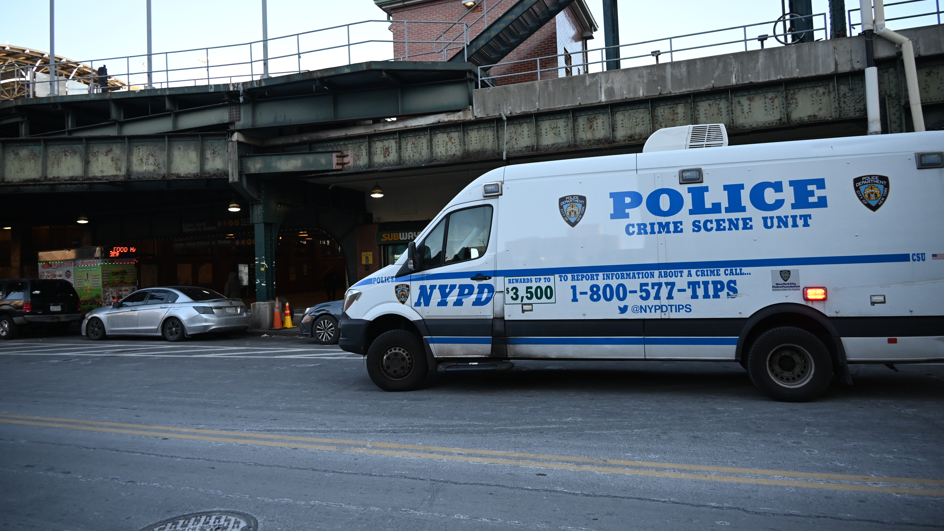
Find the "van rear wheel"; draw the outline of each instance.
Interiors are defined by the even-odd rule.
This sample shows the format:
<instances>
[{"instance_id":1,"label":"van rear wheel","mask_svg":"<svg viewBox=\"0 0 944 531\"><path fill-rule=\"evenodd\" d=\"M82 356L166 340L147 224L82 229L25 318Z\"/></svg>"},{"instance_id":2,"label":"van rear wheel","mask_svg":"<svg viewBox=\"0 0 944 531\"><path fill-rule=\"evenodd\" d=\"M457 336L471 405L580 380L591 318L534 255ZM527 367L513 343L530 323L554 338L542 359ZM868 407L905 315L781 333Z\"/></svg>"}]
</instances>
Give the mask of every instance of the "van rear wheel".
<instances>
[{"instance_id":1,"label":"van rear wheel","mask_svg":"<svg viewBox=\"0 0 944 531\"><path fill-rule=\"evenodd\" d=\"M386 391L408 391L417 389L421 387L428 374L428 363L421 339L414 334L404 330L392 330L379 335L369 347L366 359L368 373L371 379L377 386Z\"/></svg>"},{"instance_id":2,"label":"van rear wheel","mask_svg":"<svg viewBox=\"0 0 944 531\"><path fill-rule=\"evenodd\" d=\"M816 336L805 330L794 327L779 327L767 331L756 340L750 350L747 364L750 377L757 387L777 401L799 402L812 400L820 396L826 390L833 376L831 357L826 347Z\"/></svg>"}]
</instances>

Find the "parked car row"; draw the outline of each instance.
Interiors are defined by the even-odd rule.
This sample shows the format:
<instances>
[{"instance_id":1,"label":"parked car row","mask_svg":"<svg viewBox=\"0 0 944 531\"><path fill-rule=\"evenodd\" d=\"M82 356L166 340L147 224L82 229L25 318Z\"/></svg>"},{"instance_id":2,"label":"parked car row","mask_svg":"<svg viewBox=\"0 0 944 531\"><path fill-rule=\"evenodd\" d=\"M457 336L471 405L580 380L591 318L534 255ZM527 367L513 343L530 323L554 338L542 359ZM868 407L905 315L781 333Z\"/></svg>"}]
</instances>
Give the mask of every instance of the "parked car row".
<instances>
[{"instance_id":1,"label":"parked car row","mask_svg":"<svg viewBox=\"0 0 944 531\"><path fill-rule=\"evenodd\" d=\"M227 298L214 290L191 286L160 287L141 289L114 303L91 311L83 315L78 294L68 281L59 279L0 279L0 340L15 338L22 330L40 325L51 326L62 330L79 325L81 334L93 340L122 336L159 336L168 341L179 341L187 337L202 334L225 334L248 330L250 315L242 300ZM339 341L337 324L340 317L342 301L332 301L307 308L299 325L300 336L313 338L318 344L335 344Z\"/></svg>"}]
</instances>

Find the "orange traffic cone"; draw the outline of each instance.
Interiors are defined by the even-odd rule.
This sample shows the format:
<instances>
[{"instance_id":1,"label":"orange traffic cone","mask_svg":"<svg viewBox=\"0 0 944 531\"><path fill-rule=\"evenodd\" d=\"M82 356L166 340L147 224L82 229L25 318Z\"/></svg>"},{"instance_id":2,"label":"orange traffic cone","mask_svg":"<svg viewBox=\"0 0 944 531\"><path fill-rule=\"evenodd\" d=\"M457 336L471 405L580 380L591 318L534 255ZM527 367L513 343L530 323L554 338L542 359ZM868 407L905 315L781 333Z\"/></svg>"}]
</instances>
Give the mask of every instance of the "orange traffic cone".
<instances>
[{"instance_id":1,"label":"orange traffic cone","mask_svg":"<svg viewBox=\"0 0 944 531\"><path fill-rule=\"evenodd\" d=\"M277 304L274 306L273 325L272 329L281 329L283 328L281 315L280 310Z\"/></svg>"},{"instance_id":2,"label":"orange traffic cone","mask_svg":"<svg viewBox=\"0 0 944 531\"><path fill-rule=\"evenodd\" d=\"M292 322L292 317L288 301L287 303L286 301L284 314L285 316L283 326L283 328L295 328Z\"/></svg>"}]
</instances>

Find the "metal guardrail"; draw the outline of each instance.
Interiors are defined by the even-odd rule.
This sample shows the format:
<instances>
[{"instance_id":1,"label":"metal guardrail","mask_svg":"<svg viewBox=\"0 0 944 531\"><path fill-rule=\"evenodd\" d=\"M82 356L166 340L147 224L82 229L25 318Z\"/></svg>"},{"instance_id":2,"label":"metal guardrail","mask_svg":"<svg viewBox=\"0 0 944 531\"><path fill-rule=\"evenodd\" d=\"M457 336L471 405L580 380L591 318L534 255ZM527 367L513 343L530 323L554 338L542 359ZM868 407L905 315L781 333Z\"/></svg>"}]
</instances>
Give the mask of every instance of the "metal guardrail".
<instances>
[{"instance_id":1,"label":"metal guardrail","mask_svg":"<svg viewBox=\"0 0 944 531\"><path fill-rule=\"evenodd\" d=\"M279 37L238 44L182 50L152 54L152 60L158 63L151 71L151 84L147 80L147 54L58 63L57 68L85 66L94 71L101 66L118 63L119 71L108 72L107 76L91 75L43 80L38 80L34 75L28 82L34 85L48 85L51 91L55 90L54 85L69 81L82 84L86 87L71 85L82 93L95 93L117 89L106 85L108 79L122 79L124 85L120 90L138 90L149 87L160 88L249 81L264 78L265 60L259 50L265 42L274 53L267 57L269 76L282 75L351 64L365 60L423 60L446 61L450 55L466 49L469 41L469 24L455 21L411 21L369 20ZM398 25L402 28L403 38L352 40L352 30L381 24L395 34ZM432 40L409 39L409 29L424 25L457 26L450 40L442 38L449 30ZM321 41L339 38L339 33L343 41L339 44L319 45ZM30 66L48 68L48 62ZM402 49L401 55L395 55L398 48ZM385 51L378 50L378 45L384 47ZM29 94L37 94L34 89ZM367 50L366 54L357 52Z\"/></svg>"},{"instance_id":2,"label":"metal guardrail","mask_svg":"<svg viewBox=\"0 0 944 531\"><path fill-rule=\"evenodd\" d=\"M821 35L825 40L828 27L826 15L822 13L800 17L796 17L792 20L811 19L814 23L813 28L777 33L775 28L783 21L779 20L713 30L594 49L531 59L503 62L478 67L478 87L493 80L533 75L540 81L543 72L555 72L552 77L559 77L568 70L578 69L579 74L590 73L590 67L600 64L600 72L606 63L618 63L620 68L631 66L625 63L646 59L654 60L657 65L660 61L660 57L667 55L669 62L674 61L676 54L712 48L729 47L720 53L731 53L730 47L734 45L743 45L743 51L749 51L751 43L755 43L758 49L763 49L765 41L779 38L788 39L799 38L806 34ZM689 46L676 47L679 40L737 31L741 33L740 38ZM622 51L645 45L649 47L661 43L667 44L668 50L659 49L636 55L623 56ZM772 34L760 34L755 37L748 37L748 28L763 27L773 25L774 30ZM510 68L535 63L534 69L514 68L514 72L491 74L492 68L502 72L502 67ZM607 50L618 50L621 57L609 59L605 57ZM590 57L598 53L601 60L591 62ZM583 62L572 62L573 56L582 56ZM546 65L553 62L553 66L542 67L542 61ZM816 21L821 21L822 26L816 27ZM579 72L580 67L584 68L584 72ZM568 57L572 60L566 63Z\"/></svg>"},{"instance_id":3,"label":"metal guardrail","mask_svg":"<svg viewBox=\"0 0 944 531\"><path fill-rule=\"evenodd\" d=\"M903 0L905 1L885 3L886 13L886 22L932 16L936 16L937 24L941 24L941 17L940 0L933 0L935 4L935 11L915 14L896 16L898 17L888 17L887 13L896 11L895 6L900 6L908 4L926 3L930 0ZM861 26L861 13L859 16L859 24L853 24L852 17L852 13L860 13L860 8L847 10L847 19L850 30L850 34L855 26Z\"/></svg>"},{"instance_id":4,"label":"metal guardrail","mask_svg":"<svg viewBox=\"0 0 944 531\"><path fill-rule=\"evenodd\" d=\"M755 49L764 49L766 41L798 37L811 32L815 38L828 38L828 21L825 13L790 17L789 22L810 18L814 23L813 29L800 29L793 31L778 31L778 27L783 23L783 16L778 20L676 36L584 51L580 50L573 53L554 55L533 59L503 62L479 66L479 88L491 81L500 82L501 79L528 76L541 80L543 74L550 72L553 77L564 77L569 70L584 68L581 74L602 71L607 62L617 62L620 68L637 65L643 60L653 60L657 63L667 55L669 61L674 61L677 54L711 48L723 48L718 53L732 53L734 46L743 45L743 51L750 51L752 42ZM932 17L936 17L937 24L941 24L940 0L902 0L904 1L886 3L886 22ZM681 40L703 37L727 32L734 33L739 31L741 38L679 47L675 45ZM610 59L604 57L607 50L617 49L621 52L638 46L660 44L667 44L667 51L662 48L645 53ZM749 28L762 27L773 24L771 33L749 37ZM861 24L853 24L852 14L861 11L857 8L846 11L851 33L854 27ZM905 7L911 4L923 4L916 12L907 12ZM568 55L572 60L575 56L582 57L583 61L566 64ZM591 61L590 57L600 53L600 61ZM533 62L534 67L529 69L519 67ZM503 66L515 71L503 73ZM784 45L778 41L772 45ZM498 70L494 75L489 70ZM933 4L933 11L920 9L930 9Z\"/></svg>"},{"instance_id":5,"label":"metal guardrail","mask_svg":"<svg viewBox=\"0 0 944 531\"><path fill-rule=\"evenodd\" d=\"M39 66L48 68L48 64L24 65L32 68L33 75L28 75L25 82L33 85L26 94L37 95L35 87L46 84L52 93L64 82L83 93L117 90L137 90L151 86L158 88L256 80L264 77L263 58L260 50L265 42L277 52L268 58L269 75L283 75L350 64L364 60L427 60L446 61L452 53L467 49L470 39L470 29L484 19L487 26L489 12L506 0L495 0L490 8L484 0L484 12L472 22L455 21L407 21L369 20L245 43L152 54L152 59L163 60L163 69L158 65L152 68L150 86L147 81L147 54L62 63L59 67L89 67L118 62L123 71L108 73L107 77L95 75L41 80L34 74ZM507 78L533 76L540 80L544 73L553 72L552 77L561 77L576 69L579 75L603 70L605 63L616 62L622 69L652 59L657 63L667 55L670 62L691 52L714 49L719 53L731 53L735 46L744 50L763 49L766 41L793 38L808 34L824 39L828 37L828 21L824 13L802 17L796 16L790 20L812 19L814 28L777 32L782 19L595 49L522 60L478 66L478 85ZM934 11L888 16L888 22L934 16L939 25L941 20L940 0L904 0L885 4L887 14L892 15L911 4L934 4ZM403 38L352 40L352 31L383 23L394 34L401 24ZM409 25L440 25L446 28L432 40L409 40ZM639 54L607 59L606 50L629 51L638 46L649 46L665 44L658 49ZM772 25L772 32L749 37L749 29ZM716 42L703 41L724 33L741 35ZM341 34L341 44L318 46L318 40L337 39ZM852 16L859 8L846 11L851 33L855 26ZM124 87L107 86L107 80L122 79ZM687 39L701 42L677 47ZM501 73L502 67L514 68L515 72ZM517 68L534 62L533 69ZM598 53L601 60L589 60ZM572 62L575 56L582 58L581 62ZM387 47L381 52L376 46Z\"/></svg>"}]
</instances>

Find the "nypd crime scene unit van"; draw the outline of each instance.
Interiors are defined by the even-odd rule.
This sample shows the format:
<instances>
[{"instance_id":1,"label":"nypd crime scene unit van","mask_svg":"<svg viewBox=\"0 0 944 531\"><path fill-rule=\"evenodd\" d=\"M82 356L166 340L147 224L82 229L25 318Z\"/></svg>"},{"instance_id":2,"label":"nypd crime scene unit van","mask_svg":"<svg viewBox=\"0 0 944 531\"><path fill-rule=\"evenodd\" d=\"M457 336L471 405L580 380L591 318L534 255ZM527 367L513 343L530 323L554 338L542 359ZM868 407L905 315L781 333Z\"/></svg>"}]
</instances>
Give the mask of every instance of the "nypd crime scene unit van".
<instances>
[{"instance_id":1,"label":"nypd crime scene unit van","mask_svg":"<svg viewBox=\"0 0 944 531\"><path fill-rule=\"evenodd\" d=\"M742 364L757 387L777 400L802 401L821 396L834 377L851 384L848 363L944 362L944 132L909 133L728 147L723 124L661 129L650 138L642 153L508 166L490 171L470 184L439 213L397 262L356 283L344 296L340 348L366 356L367 373L380 388L391 391L413 390L429 383L437 371L510 368L515 359L728 361Z\"/></svg>"}]
</instances>

